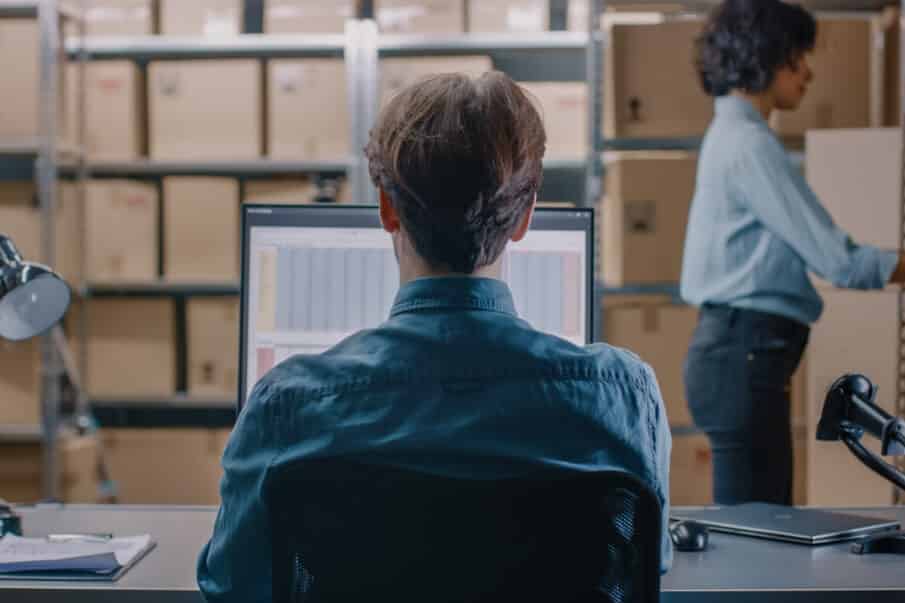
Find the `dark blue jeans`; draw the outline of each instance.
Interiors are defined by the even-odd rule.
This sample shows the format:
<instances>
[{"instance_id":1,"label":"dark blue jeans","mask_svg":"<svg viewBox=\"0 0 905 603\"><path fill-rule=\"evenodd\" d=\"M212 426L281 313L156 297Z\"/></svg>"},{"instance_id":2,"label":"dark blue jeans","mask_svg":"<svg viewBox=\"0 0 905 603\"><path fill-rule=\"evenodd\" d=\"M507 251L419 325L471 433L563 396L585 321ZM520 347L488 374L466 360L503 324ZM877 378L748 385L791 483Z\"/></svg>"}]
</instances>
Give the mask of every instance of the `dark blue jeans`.
<instances>
[{"instance_id":1,"label":"dark blue jeans","mask_svg":"<svg viewBox=\"0 0 905 603\"><path fill-rule=\"evenodd\" d=\"M776 315L721 306L705 305L701 310L699 322L691 342L684 368L686 395L695 425L708 435L712 448L714 479L714 501L726 505L755 501L792 504L793 462L790 398L791 379L799 364L809 336L809 328L801 323Z\"/></svg>"}]
</instances>

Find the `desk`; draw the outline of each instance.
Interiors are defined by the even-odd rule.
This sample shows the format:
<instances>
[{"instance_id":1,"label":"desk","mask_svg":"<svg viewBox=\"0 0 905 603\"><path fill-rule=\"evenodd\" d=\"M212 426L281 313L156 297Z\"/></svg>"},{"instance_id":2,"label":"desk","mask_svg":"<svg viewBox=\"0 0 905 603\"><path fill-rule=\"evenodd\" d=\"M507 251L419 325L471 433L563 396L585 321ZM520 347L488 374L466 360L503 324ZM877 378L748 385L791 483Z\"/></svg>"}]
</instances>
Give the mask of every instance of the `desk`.
<instances>
[{"instance_id":1,"label":"desk","mask_svg":"<svg viewBox=\"0 0 905 603\"><path fill-rule=\"evenodd\" d=\"M713 533L710 550L700 553L676 553L674 568L664 579L662 600L666 603L759 602L782 603L870 601L880 603L905 601L905 557L850 555L849 544L808 547ZM210 507L70 506L43 505L20 509L27 536L52 532L109 531L121 534L152 533L159 545L117 583L58 583L19 581L0 581L0 601L39 603L201 603L195 580L195 561L199 551L210 535L216 511ZM859 513L885 518L895 518L905 524L905 508L894 509L853 510Z\"/></svg>"}]
</instances>

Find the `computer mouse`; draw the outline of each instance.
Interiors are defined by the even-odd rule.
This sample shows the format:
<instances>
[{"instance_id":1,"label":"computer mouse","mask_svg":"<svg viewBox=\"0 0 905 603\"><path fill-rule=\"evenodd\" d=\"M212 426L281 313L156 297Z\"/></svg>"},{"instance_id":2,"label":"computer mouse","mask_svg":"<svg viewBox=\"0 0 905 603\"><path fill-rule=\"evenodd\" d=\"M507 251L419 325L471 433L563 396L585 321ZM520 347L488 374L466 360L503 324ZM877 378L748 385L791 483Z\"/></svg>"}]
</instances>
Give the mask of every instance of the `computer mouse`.
<instances>
[{"instance_id":1,"label":"computer mouse","mask_svg":"<svg viewBox=\"0 0 905 603\"><path fill-rule=\"evenodd\" d=\"M669 531L672 542L677 550L685 552L699 552L707 549L709 540L709 531L707 527L695 521L678 521L670 526Z\"/></svg>"}]
</instances>

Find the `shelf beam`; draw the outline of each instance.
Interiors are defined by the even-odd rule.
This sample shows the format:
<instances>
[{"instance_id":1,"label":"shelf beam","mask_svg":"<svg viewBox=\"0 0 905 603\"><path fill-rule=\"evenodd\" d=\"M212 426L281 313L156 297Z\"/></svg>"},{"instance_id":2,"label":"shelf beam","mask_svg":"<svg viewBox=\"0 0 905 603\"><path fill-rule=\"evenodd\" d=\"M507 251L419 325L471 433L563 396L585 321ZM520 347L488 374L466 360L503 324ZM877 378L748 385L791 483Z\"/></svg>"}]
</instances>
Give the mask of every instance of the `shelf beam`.
<instances>
[{"instance_id":1,"label":"shelf beam","mask_svg":"<svg viewBox=\"0 0 905 603\"><path fill-rule=\"evenodd\" d=\"M258 176L320 174L331 174L340 175L346 173L349 163L342 161L291 161L263 159L227 161L167 161L146 159L130 161L89 161L86 166L89 176L102 177L142 177L175 175L198 176ZM70 168L65 171L75 170Z\"/></svg>"},{"instance_id":2,"label":"shelf beam","mask_svg":"<svg viewBox=\"0 0 905 603\"><path fill-rule=\"evenodd\" d=\"M84 297L217 297L237 296L240 292L239 282L209 283L174 283L159 281L161 282L133 283L89 283L82 288L81 292Z\"/></svg>"},{"instance_id":3,"label":"shelf beam","mask_svg":"<svg viewBox=\"0 0 905 603\"><path fill-rule=\"evenodd\" d=\"M66 51L71 58L82 56L90 60L157 60L190 59L329 57L342 58L345 48L345 35L298 35L242 34L234 36L213 37L153 36L105 37L87 37L80 44L78 40L67 40Z\"/></svg>"}]
</instances>

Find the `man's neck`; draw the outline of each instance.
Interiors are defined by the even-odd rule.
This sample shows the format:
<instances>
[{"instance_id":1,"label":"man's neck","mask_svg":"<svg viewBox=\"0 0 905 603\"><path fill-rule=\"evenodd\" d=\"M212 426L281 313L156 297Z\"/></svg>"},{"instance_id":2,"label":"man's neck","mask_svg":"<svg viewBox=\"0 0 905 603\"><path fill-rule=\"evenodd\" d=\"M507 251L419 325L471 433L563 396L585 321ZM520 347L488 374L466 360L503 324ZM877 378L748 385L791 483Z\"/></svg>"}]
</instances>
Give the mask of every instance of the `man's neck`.
<instances>
[{"instance_id":1,"label":"man's neck","mask_svg":"<svg viewBox=\"0 0 905 603\"><path fill-rule=\"evenodd\" d=\"M769 120L772 113L775 108L775 103L770 95L766 93L751 94L738 90L733 90L731 94L736 97L747 101L752 104L757 111L763 116L764 120Z\"/></svg>"},{"instance_id":2,"label":"man's neck","mask_svg":"<svg viewBox=\"0 0 905 603\"><path fill-rule=\"evenodd\" d=\"M419 260L407 259L400 258L400 285L422 278L438 278L449 277L472 278L486 278L501 279L502 275L502 269L500 260L490 265L482 267L471 274L451 272L447 270L440 270L434 269Z\"/></svg>"}]
</instances>

